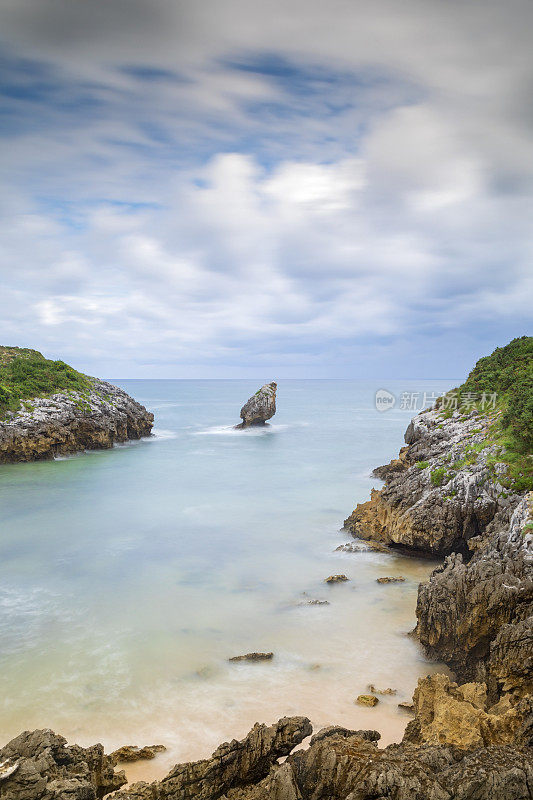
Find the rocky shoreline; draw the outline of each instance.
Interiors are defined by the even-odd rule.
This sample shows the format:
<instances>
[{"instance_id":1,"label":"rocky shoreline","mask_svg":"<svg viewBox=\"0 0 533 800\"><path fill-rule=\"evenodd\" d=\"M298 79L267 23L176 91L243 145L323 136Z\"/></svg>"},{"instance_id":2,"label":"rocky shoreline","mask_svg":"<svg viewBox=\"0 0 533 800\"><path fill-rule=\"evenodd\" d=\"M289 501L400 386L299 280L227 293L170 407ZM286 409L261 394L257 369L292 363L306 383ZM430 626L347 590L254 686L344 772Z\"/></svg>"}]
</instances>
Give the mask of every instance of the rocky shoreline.
<instances>
[{"instance_id":1,"label":"rocky shoreline","mask_svg":"<svg viewBox=\"0 0 533 800\"><path fill-rule=\"evenodd\" d=\"M379 732L331 726L316 732L304 749L294 750L314 732L307 717L284 717L271 726L256 724L245 738L220 745L210 758L176 765L163 780L127 786L125 772L115 771L117 754L105 755L101 745L85 748L67 745L63 738L48 730L25 732L0 750L0 799L5 800L95 800L113 792L116 800L421 800L531 800L533 791L533 494L510 482L505 454L491 434L502 410L443 413L439 407L421 413L410 422L399 457L374 472L385 484L347 518L344 526L356 539L368 541L377 550L441 557L444 561L418 589L416 635L428 657L446 663L456 678L436 674L420 678L413 697L412 716L400 743L378 748ZM120 437L135 438L151 428L152 416L119 389L96 381L82 414L73 393L53 396L31 411L12 416L0 430L0 453L14 452L15 442L27 458L47 457L84 442L83 446L109 446ZM271 659L273 653L252 653L229 660ZM357 554L364 549L362 544L339 548ZM359 696L358 701L377 700L375 686L372 694ZM347 576L331 575L327 582L343 582ZM383 582L402 579L398 576L377 579Z\"/></svg>"},{"instance_id":2,"label":"rocky shoreline","mask_svg":"<svg viewBox=\"0 0 533 800\"><path fill-rule=\"evenodd\" d=\"M269 727L257 724L243 740L222 744L209 759L177 765L160 781L125 786L125 773L113 771L114 758L105 755L100 744L91 748L67 747L65 740L48 730L22 734L0 751L0 797L9 800L67 798L91 800L113 791L117 800L259 800L266 797L275 800L463 800L526 800L533 797L533 720L532 688L533 666L533 567L531 521L532 495L509 492L494 478L501 473L485 443L486 421L473 413L465 419L457 414L443 421L436 411L422 413L410 423L400 457L376 472L386 483L368 503L358 506L345 523L354 536L407 552L448 553L444 561L418 589L416 634L429 656L449 664L460 684L441 674L420 678L413 700L413 714L401 743L378 748L378 731L352 731L335 725L317 732L304 750L293 750L313 732L307 717L284 718ZM437 485L430 475L449 463L446 479Z\"/></svg>"},{"instance_id":3,"label":"rocky shoreline","mask_svg":"<svg viewBox=\"0 0 533 800\"><path fill-rule=\"evenodd\" d=\"M150 435L154 419L153 414L122 390L106 381L88 377L89 387L86 391L72 390L24 401L17 411L8 411L0 422L0 464L51 459L58 455L66 455L89 449L107 449L118 443Z\"/></svg>"}]
</instances>

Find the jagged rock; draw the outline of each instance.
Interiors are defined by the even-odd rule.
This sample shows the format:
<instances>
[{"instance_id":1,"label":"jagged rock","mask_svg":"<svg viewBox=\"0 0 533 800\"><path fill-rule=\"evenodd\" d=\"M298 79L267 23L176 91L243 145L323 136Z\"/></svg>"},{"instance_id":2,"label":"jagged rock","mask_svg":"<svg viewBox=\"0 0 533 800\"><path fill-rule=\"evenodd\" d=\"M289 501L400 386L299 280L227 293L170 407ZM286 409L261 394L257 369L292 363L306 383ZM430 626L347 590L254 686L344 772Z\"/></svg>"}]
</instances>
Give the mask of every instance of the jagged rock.
<instances>
[{"instance_id":1,"label":"jagged rock","mask_svg":"<svg viewBox=\"0 0 533 800\"><path fill-rule=\"evenodd\" d=\"M127 781L123 772L115 773L112 759L105 755L101 743L85 749L77 745L67 746L64 738L55 734L50 729L22 733L0 750L0 762L7 762L18 767L8 775L5 771L0 786L0 797L4 800L62 800L67 797L71 800L95 800L123 786Z\"/></svg>"},{"instance_id":2,"label":"jagged rock","mask_svg":"<svg viewBox=\"0 0 533 800\"><path fill-rule=\"evenodd\" d=\"M136 784L129 790L116 794L117 800L152 800L156 798L160 800L189 800L215 800L231 790L261 781L280 757L287 756L295 746L312 733L312 726L306 717L286 717L269 727L257 724L242 741L233 740L219 746L210 759L177 765L162 781L151 784Z\"/></svg>"},{"instance_id":3,"label":"jagged rock","mask_svg":"<svg viewBox=\"0 0 533 800\"><path fill-rule=\"evenodd\" d=\"M469 751L447 746L417 746L406 743L393 745L381 750L361 732L351 733L342 729L337 733L330 731L328 735L313 737L309 749L296 751L281 765L274 765L268 776L253 786L232 789L223 796L224 800L530 800L533 775L533 759L531 751L523 752L507 747L492 747Z\"/></svg>"},{"instance_id":4,"label":"jagged rock","mask_svg":"<svg viewBox=\"0 0 533 800\"><path fill-rule=\"evenodd\" d=\"M84 393L74 391L55 394L49 397L32 399L30 412L23 405L18 412L9 412L0 422L0 463L19 462L48 459L60 454L70 454L86 449L111 448L113 444L150 435L154 416L121 389L99 379L89 379L92 385L91 389Z\"/></svg>"},{"instance_id":5,"label":"jagged rock","mask_svg":"<svg viewBox=\"0 0 533 800\"><path fill-rule=\"evenodd\" d=\"M469 540L498 529L508 522L513 509L520 500L519 496L503 490L493 475L498 466L493 467L486 461L494 456L494 447L486 442L490 416L480 416L473 412L465 418L456 413L449 419L443 420L437 409L421 413L411 421L405 436L408 447L402 449L400 458L386 467L378 468L379 477L386 481L382 490L372 489L370 500L357 506L344 525L356 538L371 540L423 554L444 555L454 552L469 553Z\"/></svg>"},{"instance_id":6,"label":"jagged rock","mask_svg":"<svg viewBox=\"0 0 533 800\"><path fill-rule=\"evenodd\" d=\"M419 679L413 698L416 718L407 726L403 741L415 744L438 744L453 745L465 750L494 745L518 744L523 726L523 719L519 708L512 707L509 703L499 707L488 708L487 689L486 684L471 682L459 686L444 675L436 674Z\"/></svg>"},{"instance_id":7,"label":"jagged rock","mask_svg":"<svg viewBox=\"0 0 533 800\"><path fill-rule=\"evenodd\" d=\"M356 703L360 705L371 707L376 706L379 702L378 698L371 694L360 694L356 699Z\"/></svg>"},{"instance_id":8,"label":"jagged rock","mask_svg":"<svg viewBox=\"0 0 533 800\"><path fill-rule=\"evenodd\" d=\"M394 695L397 693L396 689L389 688L381 689L376 688L373 684L369 684L367 688L369 692L373 694L388 695Z\"/></svg>"},{"instance_id":9,"label":"jagged rock","mask_svg":"<svg viewBox=\"0 0 533 800\"><path fill-rule=\"evenodd\" d=\"M236 428L246 428L252 426L265 424L267 420L271 419L276 414L276 396L277 384L274 382L262 386L245 404L242 408L240 414L242 421Z\"/></svg>"},{"instance_id":10,"label":"jagged rock","mask_svg":"<svg viewBox=\"0 0 533 800\"><path fill-rule=\"evenodd\" d=\"M443 661L450 665L460 680L486 681L491 699L495 703L502 692L511 691L518 695L531 694L533 687L533 538L525 527L531 516L531 494L519 503L506 530L488 537L483 547L477 548L468 564L459 553L449 556L442 566L435 570L428 581L419 586L417 609L417 633L429 656Z\"/></svg>"},{"instance_id":11,"label":"jagged rock","mask_svg":"<svg viewBox=\"0 0 533 800\"><path fill-rule=\"evenodd\" d=\"M272 652L263 653L261 652L254 652L232 657L228 659L231 662L244 662L242 661L253 662L264 661L273 659L274 653Z\"/></svg>"},{"instance_id":12,"label":"jagged rock","mask_svg":"<svg viewBox=\"0 0 533 800\"><path fill-rule=\"evenodd\" d=\"M385 577L381 577L376 579L376 582L383 584L393 583L400 582L405 582L405 577L401 576L389 576Z\"/></svg>"},{"instance_id":13,"label":"jagged rock","mask_svg":"<svg viewBox=\"0 0 533 800\"><path fill-rule=\"evenodd\" d=\"M338 574L336 575L332 575L325 579L325 582L329 584L339 583L349 581L349 579L346 575L342 574Z\"/></svg>"},{"instance_id":14,"label":"jagged rock","mask_svg":"<svg viewBox=\"0 0 533 800\"><path fill-rule=\"evenodd\" d=\"M125 745L112 752L109 757L111 758L114 764L120 763L131 762L142 760L150 760L155 758L157 753L165 751L166 747L163 745L157 745L145 746L141 748L131 745Z\"/></svg>"}]
</instances>

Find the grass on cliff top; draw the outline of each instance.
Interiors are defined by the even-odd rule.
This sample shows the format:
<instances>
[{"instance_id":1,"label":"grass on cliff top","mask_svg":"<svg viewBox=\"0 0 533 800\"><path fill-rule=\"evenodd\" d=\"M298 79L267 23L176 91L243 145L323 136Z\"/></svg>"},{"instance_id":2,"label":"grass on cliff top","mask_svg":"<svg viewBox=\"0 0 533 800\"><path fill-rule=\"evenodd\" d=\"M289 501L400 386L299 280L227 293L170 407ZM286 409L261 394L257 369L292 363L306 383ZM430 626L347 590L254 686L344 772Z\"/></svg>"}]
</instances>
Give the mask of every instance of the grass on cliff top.
<instances>
[{"instance_id":1,"label":"grass on cliff top","mask_svg":"<svg viewBox=\"0 0 533 800\"><path fill-rule=\"evenodd\" d=\"M485 409L476 404L479 413L486 414L491 420L486 445L493 444L498 448L498 455L494 460L508 464L508 478L499 478L500 482L517 491L533 490L533 337L523 336L513 340L505 346L497 349L490 355L479 359L463 384L454 391L461 395L472 392L477 395L497 393L496 408Z\"/></svg>"},{"instance_id":2,"label":"grass on cliff top","mask_svg":"<svg viewBox=\"0 0 533 800\"><path fill-rule=\"evenodd\" d=\"M0 417L10 410L15 411L19 408L21 401L50 395L58 392L71 390L86 391L91 387L89 379L59 359L55 361L46 359L40 352L31 349L0 346Z\"/></svg>"}]
</instances>

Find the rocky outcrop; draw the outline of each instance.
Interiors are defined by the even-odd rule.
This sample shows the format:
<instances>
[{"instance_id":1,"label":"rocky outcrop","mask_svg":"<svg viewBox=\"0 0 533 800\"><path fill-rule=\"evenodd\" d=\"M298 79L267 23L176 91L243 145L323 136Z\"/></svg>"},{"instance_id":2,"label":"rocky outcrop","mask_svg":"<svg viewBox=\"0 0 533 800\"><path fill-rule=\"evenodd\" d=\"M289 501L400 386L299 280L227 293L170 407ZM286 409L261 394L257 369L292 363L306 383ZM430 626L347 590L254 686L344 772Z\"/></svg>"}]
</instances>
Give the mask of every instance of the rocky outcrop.
<instances>
[{"instance_id":1,"label":"rocky outcrop","mask_svg":"<svg viewBox=\"0 0 533 800\"><path fill-rule=\"evenodd\" d=\"M263 425L276 414L276 396L277 384L274 382L262 386L245 404L242 408L240 414L242 422L235 427L242 429L252 426Z\"/></svg>"},{"instance_id":2,"label":"rocky outcrop","mask_svg":"<svg viewBox=\"0 0 533 800\"><path fill-rule=\"evenodd\" d=\"M468 562L459 554L450 555L441 567L435 570L428 581L419 587L417 607L417 633L429 656L447 662L461 680L477 680L487 683L489 696L494 702L506 692L515 699L533 693L533 531L529 528L533 498L531 493L518 504L507 527L482 541Z\"/></svg>"},{"instance_id":3,"label":"rocky outcrop","mask_svg":"<svg viewBox=\"0 0 533 800\"><path fill-rule=\"evenodd\" d=\"M444 419L437 409L420 413L412 420L405 434L406 447L401 450L400 457L386 466L377 468L374 473L386 483L381 490L372 490L370 501L358 505L344 524L353 536L428 555L446 555L453 552L468 553L478 537L500 529L507 524L520 497L499 483L498 475L506 472L506 465L497 461L497 449L488 436L488 428L494 420L493 416L472 411L465 417L456 411L450 419Z\"/></svg>"},{"instance_id":4,"label":"rocky outcrop","mask_svg":"<svg viewBox=\"0 0 533 800\"><path fill-rule=\"evenodd\" d=\"M351 731L335 725L320 731L312 737L309 748L293 752L281 765L277 759L265 758L260 768L232 770L230 775L224 761L228 749L216 752L211 760L176 767L164 781L152 784L138 784L116 795L116 800L193 800L216 800L386 800L509 800L530 800L533 783L533 759L531 752L503 746L464 749L450 745L419 745L406 742L380 749L375 744L380 735L374 731ZM222 747L232 750L234 743Z\"/></svg>"},{"instance_id":5,"label":"rocky outcrop","mask_svg":"<svg viewBox=\"0 0 533 800\"><path fill-rule=\"evenodd\" d=\"M257 783L267 776L271 768L280 757L287 756L297 744L312 733L312 726L306 717L286 717L271 726L257 724L242 741L233 740L220 746L209 759L177 765L162 781L151 784L136 784L128 790L120 793L116 796L117 800L188 800L216 800L234 789Z\"/></svg>"},{"instance_id":6,"label":"rocky outcrop","mask_svg":"<svg viewBox=\"0 0 533 800\"><path fill-rule=\"evenodd\" d=\"M98 379L89 379L92 387L85 392L73 391L58 393L46 398L38 398L23 402L18 412L8 412L0 422L0 463L32 461L52 458L57 455L74 453L86 449L111 448L113 444L150 435L153 423L153 414L118 387Z\"/></svg>"},{"instance_id":7,"label":"rocky outcrop","mask_svg":"<svg viewBox=\"0 0 533 800\"><path fill-rule=\"evenodd\" d=\"M415 717L407 726L403 741L418 744L439 744L454 745L465 750L496 745L528 745L527 718L530 712L529 703L519 702L512 706L509 700L492 705L488 698L486 684L475 682L459 685L446 676L438 674L420 678L413 697Z\"/></svg>"},{"instance_id":8,"label":"rocky outcrop","mask_svg":"<svg viewBox=\"0 0 533 800\"><path fill-rule=\"evenodd\" d=\"M155 758L158 753L166 750L165 745L151 745L140 747L133 745L124 745L111 753L110 758L114 764L136 762L140 760L151 760Z\"/></svg>"},{"instance_id":9,"label":"rocky outcrop","mask_svg":"<svg viewBox=\"0 0 533 800\"><path fill-rule=\"evenodd\" d=\"M22 733L0 750L0 761L14 768L10 774L0 774L0 798L7 800L96 800L126 784L124 772L114 773L114 760L105 755L101 743L85 749L77 745L67 746L65 739L48 729Z\"/></svg>"},{"instance_id":10,"label":"rocky outcrop","mask_svg":"<svg viewBox=\"0 0 533 800\"><path fill-rule=\"evenodd\" d=\"M408 726L403 742L381 749L376 745L380 737L378 731L353 731L336 725L322 729L311 738L307 749L292 751L313 731L307 718L284 718L271 726L257 724L243 740L222 744L209 759L176 765L162 781L134 784L113 794L116 800L386 800L531 800L533 783L533 755L531 749L505 745L514 725L512 712L485 711L486 692L476 684L458 687L442 675L422 680L415 695L416 717ZM4 800L97 800L125 783L124 773L113 773L111 757L103 755L101 744L90 748L66 747L64 739L48 730L22 734L0 751L0 757L17 768L3 779L0 771L0 797Z\"/></svg>"}]
</instances>

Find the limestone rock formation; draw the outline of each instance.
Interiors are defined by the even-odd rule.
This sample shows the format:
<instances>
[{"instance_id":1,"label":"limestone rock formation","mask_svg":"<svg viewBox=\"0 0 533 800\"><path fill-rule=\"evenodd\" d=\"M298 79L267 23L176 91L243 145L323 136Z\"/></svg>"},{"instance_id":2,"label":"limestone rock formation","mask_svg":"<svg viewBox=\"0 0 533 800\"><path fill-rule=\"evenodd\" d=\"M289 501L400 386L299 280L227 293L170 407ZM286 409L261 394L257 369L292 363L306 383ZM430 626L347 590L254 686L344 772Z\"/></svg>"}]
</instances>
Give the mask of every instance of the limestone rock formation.
<instances>
[{"instance_id":1,"label":"limestone rock formation","mask_svg":"<svg viewBox=\"0 0 533 800\"><path fill-rule=\"evenodd\" d=\"M235 427L243 429L252 426L263 425L276 414L276 396L277 384L274 382L262 386L245 404L242 408L240 414L242 422Z\"/></svg>"},{"instance_id":2,"label":"limestone rock formation","mask_svg":"<svg viewBox=\"0 0 533 800\"><path fill-rule=\"evenodd\" d=\"M480 415L474 409L465 417L456 412L448 419L443 419L437 409L421 413L412 420L405 434L407 445L390 465L377 468L373 473L386 482L382 490L372 489L370 500L357 506L344 525L355 537L430 555L446 555L453 552L468 553L478 536L499 529L509 522L512 511L521 498L501 485L494 476L506 469L505 464L497 464L497 449L487 441L488 428L493 419L490 414Z\"/></svg>"},{"instance_id":3,"label":"limestone rock formation","mask_svg":"<svg viewBox=\"0 0 533 800\"><path fill-rule=\"evenodd\" d=\"M22 403L18 412L9 411L0 422L0 463L31 461L52 458L57 455L74 453L80 450L110 448L115 443L150 435L153 423L153 414L118 387L98 379L90 379L90 388L85 392L73 391L56 393L49 397L35 398L29 403Z\"/></svg>"},{"instance_id":4,"label":"limestone rock formation","mask_svg":"<svg viewBox=\"0 0 533 800\"><path fill-rule=\"evenodd\" d=\"M529 526L532 514L533 494L528 494L517 506L507 527L485 539L467 563L459 553L449 556L441 567L435 570L428 581L420 585L417 606L417 633L428 654L449 664L461 680L476 680L486 682L490 699L494 702L505 692L510 692L516 698L533 693L533 534Z\"/></svg>"},{"instance_id":5,"label":"limestone rock formation","mask_svg":"<svg viewBox=\"0 0 533 800\"><path fill-rule=\"evenodd\" d=\"M231 790L257 783L267 776L271 767L276 763L279 758L289 754L297 744L312 733L312 726L306 717L286 717L271 726L257 724L242 741L233 740L220 746L209 759L177 765L162 781L151 784L136 784L128 790L117 794L117 800L154 800L189 800L214 800L223 796Z\"/></svg>"},{"instance_id":6,"label":"limestone rock formation","mask_svg":"<svg viewBox=\"0 0 533 800\"><path fill-rule=\"evenodd\" d=\"M352 731L336 726L331 726L313 735L308 749L295 751L281 764L269 757L263 761L261 769L242 769L242 762L224 764L227 749L216 751L217 761L210 760L176 767L164 781L152 784L138 784L116 794L116 800L207 800L351 800L495 800L530 800L533 777L533 759L531 752L498 745L479 749L466 749L445 745L417 745L405 742L380 749L375 744L380 735L373 731Z\"/></svg>"},{"instance_id":7,"label":"limestone rock formation","mask_svg":"<svg viewBox=\"0 0 533 800\"><path fill-rule=\"evenodd\" d=\"M524 725L523 709L519 704L513 708L509 702L497 704L491 707L487 697L487 688L485 684L474 682L458 685L444 675L436 674L419 679L413 698L416 718L408 724L404 737L404 742L434 745L439 744L452 745L465 749L470 749L495 745L506 745L527 744L521 735Z\"/></svg>"},{"instance_id":8,"label":"limestone rock formation","mask_svg":"<svg viewBox=\"0 0 533 800\"><path fill-rule=\"evenodd\" d=\"M85 749L77 745L67 746L65 739L48 729L22 733L0 750L0 762L4 762L16 768L9 774L4 773L3 778L0 782L0 797L4 800L62 800L67 797L71 800L95 800L123 786L127 781L123 772L115 773L112 759L105 755L101 743Z\"/></svg>"},{"instance_id":9,"label":"limestone rock formation","mask_svg":"<svg viewBox=\"0 0 533 800\"><path fill-rule=\"evenodd\" d=\"M166 750L166 746L158 744L160 745L150 745L139 748L138 746L130 745L125 745L112 752L110 756L114 764L130 762L135 762L141 760L151 760L155 758L158 753Z\"/></svg>"}]
</instances>

